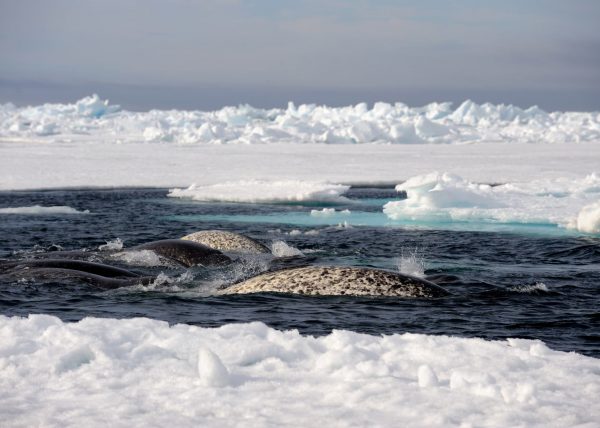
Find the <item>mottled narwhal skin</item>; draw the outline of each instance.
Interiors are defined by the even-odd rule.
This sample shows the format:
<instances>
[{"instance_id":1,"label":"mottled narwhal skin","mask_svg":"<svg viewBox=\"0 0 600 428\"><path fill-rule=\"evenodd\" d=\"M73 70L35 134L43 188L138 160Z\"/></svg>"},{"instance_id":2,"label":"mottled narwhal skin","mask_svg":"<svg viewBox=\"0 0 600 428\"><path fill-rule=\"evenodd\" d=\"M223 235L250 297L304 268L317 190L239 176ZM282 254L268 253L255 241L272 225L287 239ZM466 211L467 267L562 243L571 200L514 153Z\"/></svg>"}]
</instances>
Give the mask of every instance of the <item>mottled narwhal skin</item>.
<instances>
[{"instance_id":1,"label":"mottled narwhal skin","mask_svg":"<svg viewBox=\"0 0 600 428\"><path fill-rule=\"evenodd\" d=\"M131 249L136 250L150 250L161 256L177 262L183 266L190 267L198 265L207 266L217 266L230 263L231 259L217 250L201 244L187 240L173 239L168 239L142 244Z\"/></svg>"},{"instance_id":2,"label":"mottled narwhal skin","mask_svg":"<svg viewBox=\"0 0 600 428\"><path fill-rule=\"evenodd\" d=\"M200 231L185 236L180 239L196 242L221 251L227 251L251 254L262 254L271 252L268 247L255 240L244 235L228 231L212 230Z\"/></svg>"},{"instance_id":3,"label":"mottled narwhal skin","mask_svg":"<svg viewBox=\"0 0 600 428\"><path fill-rule=\"evenodd\" d=\"M427 280L407 275L378 269L354 267L338 267L307 266L265 273L229 287L222 290L222 294L243 294L267 292L300 294L305 295L331 295L366 296L387 296L421 298L441 297L449 294L446 290Z\"/></svg>"}]
</instances>

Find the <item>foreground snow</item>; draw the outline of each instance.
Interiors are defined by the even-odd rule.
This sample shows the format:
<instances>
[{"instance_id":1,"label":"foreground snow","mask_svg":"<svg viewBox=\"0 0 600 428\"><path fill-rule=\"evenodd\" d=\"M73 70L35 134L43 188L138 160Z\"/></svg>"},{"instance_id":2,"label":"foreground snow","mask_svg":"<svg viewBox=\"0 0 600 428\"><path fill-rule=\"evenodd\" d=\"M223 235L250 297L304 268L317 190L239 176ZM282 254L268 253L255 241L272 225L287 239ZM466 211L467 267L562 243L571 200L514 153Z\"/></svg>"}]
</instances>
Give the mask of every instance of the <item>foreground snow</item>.
<instances>
[{"instance_id":1,"label":"foreground snow","mask_svg":"<svg viewBox=\"0 0 600 428\"><path fill-rule=\"evenodd\" d=\"M52 316L32 315L28 319L0 317L0 411L5 426L325 426L569 426L592 427L600 424L600 409L596 403L600 392L600 360L573 353L552 351L539 341L521 340L491 341L410 334L377 337L339 330L320 338L300 336L296 331L279 332L260 323L229 325L214 329L178 325L147 319L85 319L77 323L64 323Z\"/></svg>"},{"instance_id":2,"label":"foreground snow","mask_svg":"<svg viewBox=\"0 0 600 428\"><path fill-rule=\"evenodd\" d=\"M58 141L111 139L120 142L143 141L178 143L236 143L249 144L279 142L292 143L323 143L327 144L380 142L404 144L425 143L491 142L508 142L553 143L595 141L600 140L600 114L596 112L560 112L548 113L534 106L525 110L511 105L478 104L467 100L455 109L451 103L433 103L423 107L413 108L401 103L376 103L371 110L365 103L346 107L335 107L289 104L287 109L259 109L248 106L228 107L215 111L164 111L156 110L140 113L124 111L95 95L80 100L73 104L52 104L23 108L17 108L10 104L0 105L0 138L34 138L46 141Z\"/></svg>"}]
</instances>

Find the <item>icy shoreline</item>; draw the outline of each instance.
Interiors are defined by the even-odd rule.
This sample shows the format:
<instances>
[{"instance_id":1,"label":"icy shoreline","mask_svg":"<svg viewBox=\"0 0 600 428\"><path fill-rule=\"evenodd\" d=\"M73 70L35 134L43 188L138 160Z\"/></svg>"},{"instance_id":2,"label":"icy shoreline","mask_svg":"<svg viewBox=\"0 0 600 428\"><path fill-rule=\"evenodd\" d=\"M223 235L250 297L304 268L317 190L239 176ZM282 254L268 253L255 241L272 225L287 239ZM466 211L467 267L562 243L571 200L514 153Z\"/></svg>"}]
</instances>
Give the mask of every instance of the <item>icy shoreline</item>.
<instances>
[{"instance_id":1,"label":"icy shoreline","mask_svg":"<svg viewBox=\"0 0 600 428\"><path fill-rule=\"evenodd\" d=\"M0 391L0 411L7 426L30 426L40 423L65 426L145 426L149 425L204 426L303 426L327 423L339 426L594 426L600 419L596 398L600 392L600 360L576 354L550 350L540 341L513 339L501 341L412 334L373 336L340 330L319 338L301 336L297 331L278 331L259 323L228 325L218 328L203 328L140 318L119 320L89 318L70 324L48 315L32 315L26 318L0 316L0 365L3 373Z\"/></svg>"}]
</instances>

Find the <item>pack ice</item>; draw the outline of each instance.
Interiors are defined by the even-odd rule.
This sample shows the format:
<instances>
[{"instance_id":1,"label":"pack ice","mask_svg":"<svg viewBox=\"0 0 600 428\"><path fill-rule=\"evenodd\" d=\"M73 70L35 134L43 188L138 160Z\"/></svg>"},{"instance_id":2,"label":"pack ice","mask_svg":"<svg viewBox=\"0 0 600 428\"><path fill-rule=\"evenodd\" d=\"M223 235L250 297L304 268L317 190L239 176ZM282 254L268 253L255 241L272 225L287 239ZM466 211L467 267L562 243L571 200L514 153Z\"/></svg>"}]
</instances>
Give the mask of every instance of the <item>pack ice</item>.
<instances>
[{"instance_id":1,"label":"pack ice","mask_svg":"<svg viewBox=\"0 0 600 428\"><path fill-rule=\"evenodd\" d=\"M224 108L214 111L166 111L130 112L92 95L71 104L47 104L32 107L18 108L11 104L0 105L0 139L36 139L45 141L100 140L123 142L155 141L185 144L207 143L211 144L232 143L250 144L275 142L340 144L347 143L397 143L402 144L425 143L508 142L550 143L600 141L600 114L596 112L546 112L535 106L525 109L510 105L478 104L468 100L456 108L450 103L432 103L422 107L414 108L401 103L390 104L381 102L375 103L371 109L365 103L344 107L330 107L311 104L297 106L290 102L285 109L260 109L245 105Z\"/></svg>"}]
</instances>

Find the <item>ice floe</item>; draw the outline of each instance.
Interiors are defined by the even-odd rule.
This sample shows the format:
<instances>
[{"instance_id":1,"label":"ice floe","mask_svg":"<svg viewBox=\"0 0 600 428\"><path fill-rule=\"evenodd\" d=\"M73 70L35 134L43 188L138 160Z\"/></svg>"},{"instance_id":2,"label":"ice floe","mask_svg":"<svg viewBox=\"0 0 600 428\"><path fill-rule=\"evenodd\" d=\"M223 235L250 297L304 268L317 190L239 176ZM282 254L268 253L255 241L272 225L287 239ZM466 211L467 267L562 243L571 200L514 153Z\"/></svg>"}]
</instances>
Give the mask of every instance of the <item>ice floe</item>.
<instances>
[{"instance_id":1,"label":"ice floe","mask_svg":"<svg viewBox=\"0 0 600 428\"><path fill-rule=\"evenodd\" d=\"M30 215L56 215L89 214L89 210L85 210L81 211L71 207L67 206L47 206L33 205L35 206L13 207L0 208L0 214L7 214Z\"/></svg>"},{"instance_id":2,"label":"ice floe","mask_svg":"<svg viewBox=\"0 0 600 428\"><path fill-rule=\"evenodd\" d=\"M480 184L474 183L454 174L436 172L413 177L396 186L396 190L406 192L407 200L388 202L384 207L384 213L393 220L424 222L473 222L506 223L549 224L578 230L582 232L597 233L600 225L600 175L593 173L578 179L566 179L534 180L527 182L506 183L499 185Z\"/></svg>"},{"instance_id":3,"label":"ice floe","mask_svg":"<svg viewBox=\"0 0 600 428\"><path fill-rule=\"evenodd\" d=\"M203 201L243 202L248 203L317 201L318 202L340 202L347 201L342 195L351 187L345 185L294 180L275 181L251 180L245 181L229 182L204 186L192 185L185 189L171 189L167 196Z\"/></svg>"}]
</instances>

